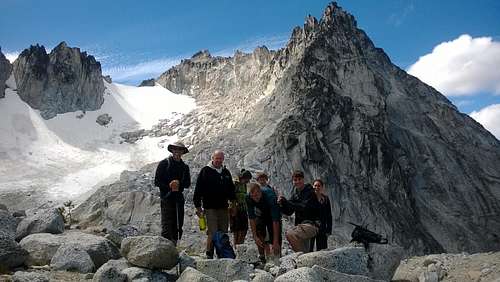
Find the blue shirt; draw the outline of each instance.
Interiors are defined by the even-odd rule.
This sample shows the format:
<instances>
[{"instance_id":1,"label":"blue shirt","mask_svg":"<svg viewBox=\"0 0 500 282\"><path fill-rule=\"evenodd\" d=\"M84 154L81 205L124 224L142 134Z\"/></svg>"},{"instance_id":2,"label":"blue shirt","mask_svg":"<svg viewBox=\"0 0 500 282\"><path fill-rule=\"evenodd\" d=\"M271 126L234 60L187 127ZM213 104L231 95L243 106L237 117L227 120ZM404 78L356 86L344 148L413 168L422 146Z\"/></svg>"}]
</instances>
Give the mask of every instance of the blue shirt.
<instances>
[{"instance_id":1,"label":"blue shirt","mask_svg":"<svg viewBox=\"0 0 500 282\"><path fill-rule=\"evenodd\" d=\"M262 196L259 202L255 202L248 193L246 197L247 207L247 211L249 219L254 219L257 217L262 218L265 220L280 221L281 217L279 206L277 203L276 195L273 190L267 187L261 187Z\"/></svg>"}]
</instances>

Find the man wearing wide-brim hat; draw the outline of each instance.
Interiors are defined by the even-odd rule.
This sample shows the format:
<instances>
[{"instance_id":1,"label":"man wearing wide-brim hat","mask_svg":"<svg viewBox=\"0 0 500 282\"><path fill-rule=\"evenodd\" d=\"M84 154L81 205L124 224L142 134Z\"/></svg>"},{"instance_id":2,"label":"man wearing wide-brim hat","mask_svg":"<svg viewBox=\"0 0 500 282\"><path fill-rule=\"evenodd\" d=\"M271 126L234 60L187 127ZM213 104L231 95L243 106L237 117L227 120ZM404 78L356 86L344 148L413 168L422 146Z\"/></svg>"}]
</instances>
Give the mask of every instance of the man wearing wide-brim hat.
<instances>
[{"instance_id":1,"label":"man wearing wide-brim hat","mask_svg":"<svg viewBox=\"0 0 500 282\"><path fill-rule=\"evenodd\" d=\"M169 144L167 148L171 155L159 163L155 175L155 186L159 187L161 200L161 227L163 228L160 235L172 241L176 244L182 235L182 228L184 220L184 201L183 191L190 186L191 182L189 167L182 161L182 155L189 152L188 148L182 143L178 141L173 143Z\"/></svg>"}]
</instances>

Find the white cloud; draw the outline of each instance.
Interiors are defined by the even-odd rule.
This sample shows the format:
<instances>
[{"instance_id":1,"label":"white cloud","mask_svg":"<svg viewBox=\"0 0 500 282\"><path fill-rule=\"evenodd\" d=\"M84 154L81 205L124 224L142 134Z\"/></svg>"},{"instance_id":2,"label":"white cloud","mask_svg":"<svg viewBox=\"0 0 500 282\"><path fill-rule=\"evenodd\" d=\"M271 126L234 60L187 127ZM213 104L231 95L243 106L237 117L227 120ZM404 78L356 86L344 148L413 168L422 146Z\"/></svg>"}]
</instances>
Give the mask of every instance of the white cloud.
<instances>
[{"instance_id":1,"label":"white cloud","mask_svg":"<svg viewBox=\"0 0 500 282\"><path fill-rule=\"evenodd\" d=\"M7 52L4 54L6 58L11 62L9 63L13 63L17 58L19 56L20 52Z\"/></svg>"},{"instance_id":2,"label":"white cloud","mask_svg":"<svg viewBox=\"0 0 500 282\"><path fill-rule=\"evenodd\" d=\"M154 59L135 64L124 65L120 63L127 60L127 56L119 53L112 53L103 51L98 48L93 48L91 54L95 54L96 59L105 65L110 67L103 67L103 74L112 76L113 81L125 83L135 83L148 78L155 78L173 66L179 64L182 59L189 58L193 54L168 58ZM252 52L256 47L264 45L271 49L277 49L283 47L287 41L289 36L281 35L275 36L261 37L248 40L236 46L230 47L211 53L215 56L233 56L236 50L247 52Z\"/></svg>"},{"instance_id":3,"label":"white cloud","mask_svg":"<svg viewBox=\"0 0 500 282\"><path fill-rule=\"evenodd\" d=\"M391 14L389 18L388 17L388 22L396 27L399 27L405 20L410 13L414 11L414 4L412 2L405 6L405 7L402 11L395 13Z\"/></svg>"},{"instance_id":4,"label":"white cloud","mask_svg":"<svg viewBox=\"0 0 500 282\"><path fill-rule=\"evenodd\" d=\"M473 111L470 116L485 127L489 131L498 139L500 140L500 104L493 104L482 109L477 112Z\"/></svg>"},{"instance_id":5,"label":"white cloud","mask_svg":"<svg viewBox=\"0 0 500 282\"><path fill-rule=\"evenodd\" d=\"M133 65L126 65L116 66L108 68L103 69L103 74L111 76L113 80L120 82L140 81L149 78L155 78L173 66L180 63L181 58L163 58L144 62Z\"/></svg>"},{"instance_id":6,"label":"white cloud","mask_svg":"<svg viewBox=\"0 0 500 282\"><path fill-rule=\"evenodd\" d=\"M482 37L474 38L465 34L454 40L448 42L444 42L436 46L431 53L423 56L414 64L409 67L408 73L417 77L426 83L432 86L447 96L461 96L474 95L480 92L492 92L500 95L500 42L494 40L490 37Z\"/></svg>"}]
</instances>

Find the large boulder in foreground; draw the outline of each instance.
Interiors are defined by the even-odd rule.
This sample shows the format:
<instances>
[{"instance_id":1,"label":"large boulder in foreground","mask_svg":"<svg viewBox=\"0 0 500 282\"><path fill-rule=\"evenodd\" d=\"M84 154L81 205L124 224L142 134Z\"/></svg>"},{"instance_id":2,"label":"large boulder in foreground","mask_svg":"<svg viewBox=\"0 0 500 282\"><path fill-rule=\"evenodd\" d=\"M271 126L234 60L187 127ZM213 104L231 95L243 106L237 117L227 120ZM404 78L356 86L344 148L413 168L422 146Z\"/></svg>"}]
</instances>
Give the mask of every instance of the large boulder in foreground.
<instances>
[{"instance_id":1,"label":"large boulder in foreground","mask_svg":"<svg viewBox=\"0 0 500 282\"><path fill-rule=\"evenodd\" d=\"M59 235L44 233L33 234L26 237L20 242L21 246L28 251L29 255L27 262L28 265L46 265L50 263L54 255L61 245L66 244L72 244L80 246L85 251L89 254L96 268L100 267L104 263L111 259L115 259L120 257L118 249L108 240L102 237L77 231L69 231L69 232Z\"/></svg>"},{"instance_id":2,"label":"large boulder in foreground","mask_svg":"<svg viewBox=\"0 0 500 282\"><path fill-rule=\"evenodd\" d=\"M101 266L96 272L93 277L93 282L114 282L121 281L125 282L129 281L140 282L162 282L175 281L176 279L170 274L165 272L152 270L151 269L136 267L130 264L125 258L122 258L118 260L111 260Z\"/></svg>"},{"instance_id":3,"label":"large boulder in foreground","mask_svg":"<svg viewBox=\"0 0 500 282\"><path fill-rule=\"evenodd\" d=\"M28 252L25 250L11 237L0 234L0 272L5 271L9 269L23 265L28 257Z\"/></svg>"},{"instance_id":4,"label":"large boulder in foreground","mask_svg":"<svg viewBox=\"0 0 500 282\"><path fill-rule=\"evenodd\" d=\"M16 240L20 241L23 238L30 234L39 233L46 233L59 234L64 232L64 221L63 217L57 209L53 208L51 209L45 209L39 210L33 215L26 218L21 221L17 227L16 234Z\"/></svg>"},{"instance_id":5,"label":"large boulder in foreground","mask_svg":"<svg viewBox=\"0 0 500 282\"><path fill-rule=\"evenodd\" d=\"M203 273L191 267L187 267L182 273L177 282L217 282L218 280Z\"/></svg>"},{"instance_id":6,"label":"large boulder in foreground","mask_svg":"<svg viewBox=\"0 0 500 282\"><path fill-rule=\"evenodd\" d=\"M96 272L93 277L93 282L122 282L120 281L127 282L127 275L122 272L122 271L132 266L123 258L118 260L110 260L101 266Z\"/></svg>"},{"instance_id":7,"label":"large boulder in foreground","mask_svg":"<svg viewBox=\"0 0 500 282\"><path fill-rule=\"evenodd\" d=\"M74 271L82 273L89 273L94 272L95 268L94 262L88 253L84 248L77 244L65 244L60 246L52 258L50 263L51 269L56 270Z\"/></svg>"},{"instance_id":8,"label":"large boulder in foreground","mask_svg":"<svg viewBox=\"0 0 500 282\"><path fill-rule=\"evenodd\" d=\"M117 228L109 230L107 235L105 237L113 242L115 245L120 247L121 245L122 240L127 237L137 236L141 235L139 230L136 227L128 225L124 225Z\"/></svg>"},{"instance_id":9,"label":"large boulder in foreground","mask_svg":"<svg viewBox=\"0 0 500 282\"><path fill-rule=\"evenodd\" d=\"M12 281L15 282L49 282L49 277L44 273L31 272L23 271L16 271L12 277Z\"/></svg>"},{"instance_id":10,"label":"large boulder in foreground","mask_svg":"<svg viewBox=\"0 0 500 282\"><path fill-rule=\"evenodd\" d=\"M28 266L37 265L39 266L44 265L48 265L59 247L63 244L61 238L53 234L45 233L36 233L28 236L22 239L19 244L24 249L29 253L26 263Z\"/></svg>"},{"instance_id":11,"label":"large boulder in foreground","mask_svg":"<svg viewBox=\"0 0 500 282\"><path fill-rule=\"evenodd\" d=\"M250 280L250 275L253 271L253 267L250 265L240 260L236 259L230 259L225 258L221 259L206 259L198 260L196 264L198 270L203 273L219 281Z\"/></svg>"},{"instance_id":12,"label":"large boulder in foreground","mask_svg":"<svg viewBox=\"0 0 500 282\"><path fill-rule=\"evenodd\" d=\"M122 271L127 277L128 281L134 281L140 282L138 281L159 282L164 282L175 281L176 279L171 275L161 271L155 271L150 269L135 267L129 267Z\"/></svg>"},{"instance_id":13,"label":"large boulder in foreground","mask_svg":"<svg viewBox=\"0 0 500 282\"><path fill-rule=\"evenodd\" d=\"M393 276L403 256L403 249L397 246L387 245L380 245L372 244L367 252L364 248L350 246L336 249L331 251L322 251L303 254L297 258L297 267L310 267L317 265L327 269L347 274L367 276L374 279L386 280L390 280Z\"/></svg>"},{"instance_id":14,"label":"large boulder in foreground","mask_svg":"<svg viewBox=\"0 0 500 282\"><path fill-rule=\"evenodd\" d=\"M482 281L500 281L500 252L490 252L484 253L469 254L465 253L457 254L436 254L418 257L414 257L402 260L393 278L394 281Z\"/></svg>"},{"instance_id":15,"label":"large boulder in foreground","mask_svg":"<svg viewBox=\"0 0 500 282\"><path fill-rule=\"evenodd\" d=\"M13 239L15 239L17 224L17 220L6 210L4 210L0 209L0 236L4 236Z\"/></svg>"},{"instance_id":16,"label":"large boulder in foreground","mask_svg":"<svg viewBox=\"0 0 500 282\"><path fill-rule=\"evenodd\" d=\"M103 95L105 87L103 82L100 63L96 61L94 57L89 55L85 52L80 52L80 48L69 48L65 42L62 42L48 54L43 46L36 45L24 50L14 62L13 72L17 85L17 90L19 97L33 108L40 110L42 118L49 119L61 113L99 109L104 101Z\"/></svg>"},{"instance_id":17,"label":"large boulder in foreground","mask_svg":"<svg viewBox=\"0 0 500 282\"><path fill-rule=\"evenodd\" d=\"M363 247L344 247L331 251L321 251L303 254L297 258L297 268L304 267L310 267L317 265L329 269L348 274L365 275L369 273L368 264L369 258Z\"/></svg>"},{"instance_id":18,"label":"large boulder in foreground","mask_svg":"<svg viewBox=\"0 0 500 282\"><path fill-rule=\"evenodd\" d=\"M312 268L306 267L302 267L288 272L278 277L273 281L278 282L282 282L297 281L306 282L329 281L356 282L381 282L385 280L376 280L368 277L357 275L351 275L343 273L338 272L333 270L329 270L318 266L313 266Z\"/></svg>"},{"instance_id":19,"label":"large boulder in foreground","mask_svg":"<svg viewBox=\"0 0 500 282\"><path fill-rule=\"evenodd\" d=\"M236 256L238 259L250 264L259 262L259 255L258 250L255 244L240 244L235 246L236 252Z\"/></svg>"},{"instance_id":20,"label":"large boulder in foreground","mask_svg":"<svg viewBox=\"0 0 500 282\"><path fill-rule=\"evenodd\" d=\"M128 237L124 239L121 244L121 253L131 264L142 267L152 269L170 269L177 264L179 256L178 252L173 242L160 236L138 236L134 237Z\"/></svg>"}]
</instances>

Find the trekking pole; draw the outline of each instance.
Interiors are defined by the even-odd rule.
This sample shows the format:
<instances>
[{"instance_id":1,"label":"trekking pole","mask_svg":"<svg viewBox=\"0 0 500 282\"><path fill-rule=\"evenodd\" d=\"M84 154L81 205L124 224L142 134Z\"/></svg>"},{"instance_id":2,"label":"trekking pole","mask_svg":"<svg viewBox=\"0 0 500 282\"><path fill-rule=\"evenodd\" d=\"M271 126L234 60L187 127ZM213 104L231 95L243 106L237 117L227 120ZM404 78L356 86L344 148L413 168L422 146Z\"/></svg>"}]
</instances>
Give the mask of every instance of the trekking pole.
<instances>
[{"instance_id":1,"label":"trekking pole","mask_svg":"<svg viewBox=\"0 0 500 282\"><path fill-rule=\"evenodd\" d=\"M177 198L176 201L176 220L177 234L177 238L176 242L178 242L180 239L180 229L179 212L179 204ZM181 265L181 261L180 259L178 264L177 271L178 276L180 276ZM177 247L177 244L176 245Z\"/></svg>"}]
</instances>

